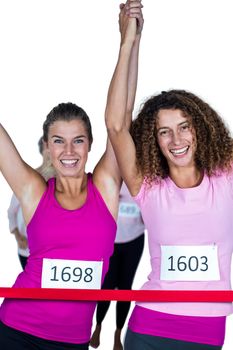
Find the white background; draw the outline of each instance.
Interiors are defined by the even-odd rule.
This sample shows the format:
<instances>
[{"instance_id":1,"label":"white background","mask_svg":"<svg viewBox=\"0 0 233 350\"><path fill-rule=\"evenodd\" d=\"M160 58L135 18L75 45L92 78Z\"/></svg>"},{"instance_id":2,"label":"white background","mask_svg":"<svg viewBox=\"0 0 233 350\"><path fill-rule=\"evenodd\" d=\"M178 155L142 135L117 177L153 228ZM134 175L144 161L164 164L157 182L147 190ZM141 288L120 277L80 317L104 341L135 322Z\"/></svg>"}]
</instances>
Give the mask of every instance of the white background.
<instances>
[{"instance_id":1,"label":"white background","mask_svg":"<svg viewBox=\"0 0 233 350\"><path fill-rule=\"evenodd\" d=\"M41 161L36 144L42 132L42 124L49 111L60 102L72 101L83 107L91 118L94 134L94 141L87 168L89 172L104 151L106 134L104 124L104 112L107 90L117 57L119 41L118 24L118 0L112 0L20 0L0 1L0 39L1 44L0 59L0 111L1 121L10 134L25 161L34 167L38 166ZM230 0L144 0L144 14L145 22L141 47L139 83L136 104L136 110L146 97L157 92L171 88L182 88L190 90L199 95L212 105L224 118L233 130L232 83L232 38L233 26ZM4 179L0 178L0 286L10 286L20 270L14 237L9 234L6 212L9 204L11 192ZM102 342L101 350L111 349L114 325L114 306L112 305L103 325ZM149 271L148 251L146 246L133 288L138 288L145 279ZM231 315L228 320L227 332L224 350L231 350L233 320Z\"/></svg>"}]
</instances>

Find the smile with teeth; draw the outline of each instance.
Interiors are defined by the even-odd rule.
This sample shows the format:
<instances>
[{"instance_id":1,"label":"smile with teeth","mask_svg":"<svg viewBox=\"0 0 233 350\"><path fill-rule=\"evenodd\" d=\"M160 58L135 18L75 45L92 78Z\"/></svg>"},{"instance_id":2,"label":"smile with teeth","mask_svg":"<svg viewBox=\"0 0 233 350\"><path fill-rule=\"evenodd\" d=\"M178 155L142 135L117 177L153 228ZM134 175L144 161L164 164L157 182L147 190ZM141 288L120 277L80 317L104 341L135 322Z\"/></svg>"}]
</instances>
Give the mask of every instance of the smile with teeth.
<instances>
[{"instance_id":1,"label":"smile with teeth","mask_svg":"<svg viewBox=\"0 0 233 350\"><path fill-rule=\"evenodd\" d=\"M189 146L184 147L179 149L171 149L170 151L174 156L179 155L184 155L186 152L187 154L187 152L189 148Z\"/></svg>"},{"instance_id":2,"label":"smile with teeth","mask_svg":"<svg viewBox=\"0 0 233 350\"><path fill-rule=\"evenodd\" d=\"M66 167L72 167L76 166L77 162L78 164L78 159L64 159L59 161Z\"/></svg>"}]
</instances>

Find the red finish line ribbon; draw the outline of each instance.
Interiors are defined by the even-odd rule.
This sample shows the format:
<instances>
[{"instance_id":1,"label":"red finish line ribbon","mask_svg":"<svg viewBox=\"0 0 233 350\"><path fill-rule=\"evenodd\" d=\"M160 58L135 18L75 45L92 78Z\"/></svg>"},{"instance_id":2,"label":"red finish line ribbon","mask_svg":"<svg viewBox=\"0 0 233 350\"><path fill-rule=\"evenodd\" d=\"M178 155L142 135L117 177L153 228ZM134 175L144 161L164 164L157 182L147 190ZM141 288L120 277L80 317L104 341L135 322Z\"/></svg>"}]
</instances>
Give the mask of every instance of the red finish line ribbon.
<instances>
[{"instance_id":1,"label":"red finish line ribbon","mask_svg":"<svg viewBox=\"0 0 233 350\"><path fill-rule=\"evenodd\" d=\"M117 301L133 301L156 302L233 302L233 291L223 290L224 291L214 290L208 291L197 290L193 291L183 290L141 290L101 290L67 289L34 288L6 288L2 287L0 290L0 297L20 299L33 299L56 300L71 300L94 301L110 300Z\"/></svg>"}]
</instances>

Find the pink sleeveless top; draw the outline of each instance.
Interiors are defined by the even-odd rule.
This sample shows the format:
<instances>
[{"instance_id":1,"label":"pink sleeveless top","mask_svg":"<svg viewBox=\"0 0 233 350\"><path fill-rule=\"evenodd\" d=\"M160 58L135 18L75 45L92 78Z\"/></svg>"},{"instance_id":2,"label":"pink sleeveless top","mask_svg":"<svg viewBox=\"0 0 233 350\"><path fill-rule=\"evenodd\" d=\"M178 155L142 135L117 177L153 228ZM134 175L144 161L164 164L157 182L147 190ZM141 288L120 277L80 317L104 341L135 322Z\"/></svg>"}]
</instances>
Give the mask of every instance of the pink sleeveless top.
<instances>
[{"instance_id":1,"label":"pink sleeveless top","mask_svg":"<svg viewBox=\"0 0 233 350\"><path fill-rule=\"evenodd\" d=\"M26 268L18 277L13 287L32 288L40 288L42 281L42 269L43 259L63 259L81 261L95 261L103 263L101 280L103 280L108 268L109 259L112 253L116 231L116 223L100 194L92 182L92 177L88 173L87 196L86 201L82 207L76 210L69 210L62 208L55 198L55 178L49 179L47 189L43 195L34 214L27 228L30 254ZM13 328L45 339L78 344L88 342L90 338L93 314L97 302L65 301L39 300L25 300L5 299L0 310L0 318L3 323Z\"/></svg>"}]
</instances>

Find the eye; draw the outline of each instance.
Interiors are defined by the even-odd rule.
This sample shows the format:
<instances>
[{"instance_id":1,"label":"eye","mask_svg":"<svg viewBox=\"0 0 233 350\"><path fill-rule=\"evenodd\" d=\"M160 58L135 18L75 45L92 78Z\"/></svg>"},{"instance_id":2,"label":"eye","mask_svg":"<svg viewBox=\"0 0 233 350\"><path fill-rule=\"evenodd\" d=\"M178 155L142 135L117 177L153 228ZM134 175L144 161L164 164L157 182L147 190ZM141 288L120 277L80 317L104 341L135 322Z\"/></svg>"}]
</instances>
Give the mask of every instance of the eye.
<instances>
[{"instance_id":1,"label":"eye","mask_svg":"<svg viewBox=\"0 0 233 350\"><path fill-rule=\"evenodd\" d=\"M189 124L185 124L181 126L180 130L183 131L188 131L190 129L190 125Z\"/></svg>"},{"instance_id":2,"label":"eye","mask_svg":"<svg viewBox=\"0 0 233 350\"><path fill-rule=\"evenodd\" d=\"M85 141L82 139L77 139L75 140L74 141L75 144L83 143Z\"/></svg>"},{"instance_id":3,"label":"eye","mask_svg":"<svg viewBox=\"0 0 233 350\"><path fill-rule=\"evenodd\" d=\"M160 130L158 133L159 136L164 137L169 135L169 130Z\"/></svg>"},{"instance_id":4,"label":"eye","mask_svg":"<svg viewBox=\"0 0 233 350\"><path fill-rule=\"evenodd\" d=\"M54 139L54 143L58 144L62 144L64 142L60 139Z\"/></svg>"}]
</instances>

